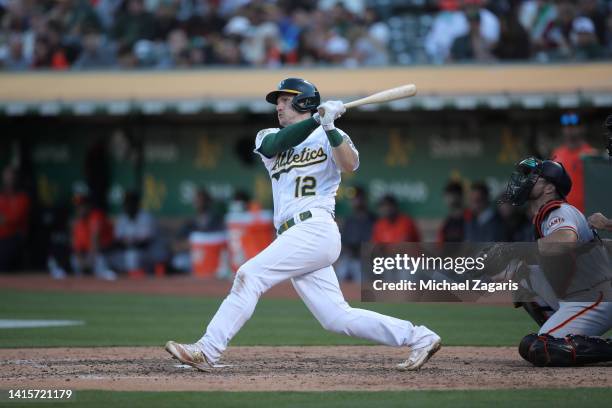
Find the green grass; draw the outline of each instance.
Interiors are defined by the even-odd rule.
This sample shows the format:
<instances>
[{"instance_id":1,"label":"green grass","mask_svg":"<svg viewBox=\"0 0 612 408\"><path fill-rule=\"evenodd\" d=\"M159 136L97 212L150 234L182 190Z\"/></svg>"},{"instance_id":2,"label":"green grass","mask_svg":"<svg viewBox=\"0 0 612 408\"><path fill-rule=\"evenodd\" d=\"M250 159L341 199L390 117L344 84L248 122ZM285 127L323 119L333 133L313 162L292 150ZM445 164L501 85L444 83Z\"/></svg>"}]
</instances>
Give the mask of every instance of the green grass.
<instances>
[{"instance_id":1,"label":"green grass","mask_svg":"<svg viewBox=\"0 0 612 408\"><path fill-rule=\"evenodd\" d=\"M46 292L20 292L0 290L0 319L73 319L86 321L85 326L26 329L0 329L0 347L88 346L141 345L160 346L170 338L188 342L198 338L221 302L218 298L123 294L93 294ZM35 405L58 407L86 406L91 407L123 406L152 408L165 406L242 407L351 407L454 407L551 407L606 406L612 398L612 388L602 389L490 390L464 391L342 392L131 392L77 391L74 401L45 403L37 401ZM411 320L416 324L425 324L441 334L446 345L503 345L514 346L523 335L536 329L535 325L524 312L508 307L479 306L458 304L354 304L353 305ZM319 345L368 344L359 340L323 331L300 300L284 300L262 299L253 317L234 340L232 345ZM0 391L0 406L32 406L31 402L8 402L5 391Z\"/></svg>"},{"instance_id":2,"label":"green grass","mask_svg":"<svg viewBox=\"0 0 612 408\"><path fill-rule=\"evenodd\" d=\"M0 319L66 319L85 320L84 326L50 328L0 329L0 347L89 346L113 346L126 345L159 346L169 339L192 341L199 338L222 300L217 298L124 294L100 294L0 291ZM441 334L446 345L515 346L524 335L535 330L536 326L524 312L508 307L453 304L383 304L354 302L352 306L365 308L426 325ZM328 332L322 329L300 300L261 299L253 317L233 341L231 345L322 345L369 344L360 340Z\"/></svg>"},{"instance_id":3,"label":"green grass","mask_svg":"<svg viewBox=\"0 0 612 408\"><path fill-rule=\"evenodd\" d=\"M56 402L48 404L37 402L35 406L72 407L76 406L99 407L116 406L120 407L149 408L170 406L207 407L221 408L225 407L302 408L318 408L327 406L356 408L387 407L431 407L435 408L452 407L518 407L524 408L552 406L556 408L583 406L606 406L612 398L612 390L608 388L590 388L586 389L475 390L471 391L415 391L381 392L258 392L119 392L93 391L76 391L74 400L62 403ZM10 402L7 406L17 406ZM23 406L33 406L31 402Z\"/></svg>"}]
</instances>

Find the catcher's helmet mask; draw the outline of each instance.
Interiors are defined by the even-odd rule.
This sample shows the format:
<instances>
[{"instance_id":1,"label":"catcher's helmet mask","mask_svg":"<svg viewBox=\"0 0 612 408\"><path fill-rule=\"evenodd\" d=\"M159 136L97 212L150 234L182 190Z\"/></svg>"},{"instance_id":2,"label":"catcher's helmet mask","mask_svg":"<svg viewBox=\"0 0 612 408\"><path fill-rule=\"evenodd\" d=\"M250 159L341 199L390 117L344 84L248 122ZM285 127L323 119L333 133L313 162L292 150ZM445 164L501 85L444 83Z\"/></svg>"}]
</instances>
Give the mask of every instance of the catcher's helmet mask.
<instances>
[{"instance_id":1,"label":"catcher's helmet mask","mask_svg":"<svg viewBox=\"0 0 612 408\"><path fill-rule=\"evenodd\" d=\"M266 96L266 101L272 104L277 104L277 99L280 94L291 94L295 95L292 100L292 106L296 111L304 113L307 112L315 113L320 103L320 94L316 87L310 82L300 78L288 78L281 81L275 91L269 92Z\"/></svg>"},{"instance_id":2,"label":"catcher's helmet mask","mask_svg":"<svg viewBox=\"0 0 612 408\"><path fill-rule=\"evenodd\" d=\"M508 183L503 201L509 202L513 205L520 206L524 204L528 201L531 191L540 177L545 179L554 185L558 194L564 199L571 190L572 182L570 178L562 164L554 161L548 160L543 161L533 157L530 157L523 160L516 165L515 170L512 174Z\"/></svg>"}]
</instances>

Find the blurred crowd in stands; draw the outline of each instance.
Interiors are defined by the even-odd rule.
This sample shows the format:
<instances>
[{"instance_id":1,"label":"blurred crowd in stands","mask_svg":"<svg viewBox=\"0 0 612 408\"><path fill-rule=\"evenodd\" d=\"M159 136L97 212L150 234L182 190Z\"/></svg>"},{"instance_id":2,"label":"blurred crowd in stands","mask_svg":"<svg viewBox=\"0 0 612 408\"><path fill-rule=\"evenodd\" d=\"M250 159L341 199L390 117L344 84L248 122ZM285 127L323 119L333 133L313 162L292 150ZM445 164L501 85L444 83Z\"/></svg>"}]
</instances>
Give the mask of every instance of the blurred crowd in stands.
<instances>
[{"instance_id":1,"label":"blurred crowd in stands","mask_svg":"<svg viewBox=\"0 0 612 408\"><path fill-rule=\"evenodd\" d=\"M270 211L264 210L244 191L238 190L227 204L217 201L203 188L193 192L193 214L170 229L160 227L159 220L142 207L140 194L136 191L124 191L122 211L113 218L109 213L105 190L109 183L100 178L101 170L87 177L88 191L75 194L70 205L44 206L37 202L35 193L28 194L20 188L19 175L29 174L26 168L9 165L3 170L0 191L0 272L46 268L54 278L63 278L69 274L78 276L89 273L101 279L113 280L120 273L136 278L170 273L191 273L197 276L219 276L217 271L225 270L228 276L247 260L265 248L275 237ZM358 186L349 188L350 211L347 215L336 219L342 233L343 250L335 268L340 279L360 280L363 243L388 244L407 242L527 242L533 240L533 226L522 208L499 202L500 197L493 197L485 182L453 179L442 190L447 213L439 222L436 238L424 238L416 221L400 207L398 200L391 193L371 201L366 190ZM566 112L559 118L563 143L549 155L564 165L573 181L571 194L567 198L569 203L584 211L584 174L582 157L598 152L584 140L585 130L576 112ZM105 168L98 158L104 156L98 142L94 142L91 151L99 153L85 157L85 174L89 167ZM223 252L228 252L229 259L223 260Z\"/></svg>"},{"instance_id":2,"label":"blurred crowd in stands","mask_svg":"<svg viewBox=\"0 0 612 408\"><path fill-rule=\"evenodd\" d=\"M612 55L612 1L607 0L231 0L0 0L0 66L4 70L20 71L33 69L74 70L101 69L167 69L225 65L238 66L277 67L286 65L381 66L393 64L506 61L510 60L557 61L580 61L607 58Z\"/></svg>"}]
</instances>

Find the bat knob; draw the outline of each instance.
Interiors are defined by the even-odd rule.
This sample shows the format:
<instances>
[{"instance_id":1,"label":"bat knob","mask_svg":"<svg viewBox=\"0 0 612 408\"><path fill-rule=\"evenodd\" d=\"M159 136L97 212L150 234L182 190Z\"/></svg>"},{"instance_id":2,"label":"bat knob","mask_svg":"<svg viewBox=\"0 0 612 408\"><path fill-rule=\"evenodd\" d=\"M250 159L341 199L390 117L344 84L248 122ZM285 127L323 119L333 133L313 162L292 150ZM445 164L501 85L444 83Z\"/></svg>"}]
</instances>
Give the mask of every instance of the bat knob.
<instances>
[{"instance_id":1,"label":"bat knob","mask_svg":"<svg viewBox=\"0 0 612 408\"><path fill-rule=\"evenodd\" d=\"M323 108L318 108L317 110L318 112L321 117L325 115L325 109Z\"/></svg>"}]
</instances>

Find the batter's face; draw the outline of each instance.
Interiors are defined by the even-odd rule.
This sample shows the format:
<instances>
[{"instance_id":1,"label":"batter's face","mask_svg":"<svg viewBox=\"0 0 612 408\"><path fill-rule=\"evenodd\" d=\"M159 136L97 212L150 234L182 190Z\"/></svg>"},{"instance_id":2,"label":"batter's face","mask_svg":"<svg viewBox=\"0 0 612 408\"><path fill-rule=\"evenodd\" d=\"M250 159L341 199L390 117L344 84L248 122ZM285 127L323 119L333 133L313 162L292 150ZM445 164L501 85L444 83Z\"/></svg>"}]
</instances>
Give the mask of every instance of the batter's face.
<instances>
[{"instance_id":1,"label":"batter's face","mask_svg":"<svg viewBox=\"0 0 612 408\"><path fill-rule=\"evenodd\" d=\"M290 125L301 121L306 119L311 116L309 112L303 113L299 112L294 109L291 105L294 94L284 94L282 93L278 96L277 101L276 108L278 120L281 127L286 127Z\"/></svg>"}]
</instances>

